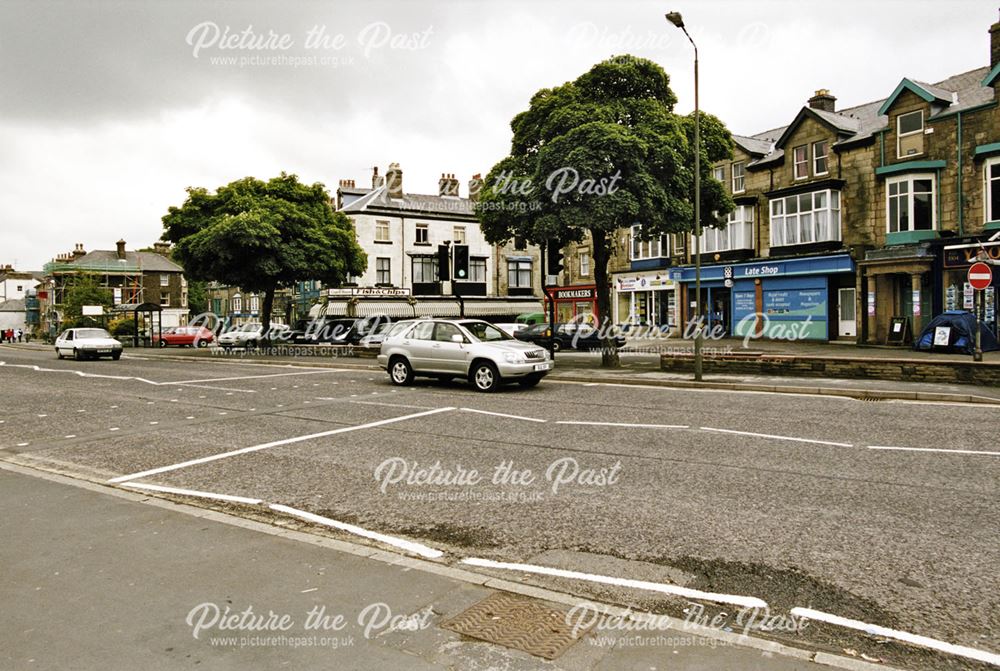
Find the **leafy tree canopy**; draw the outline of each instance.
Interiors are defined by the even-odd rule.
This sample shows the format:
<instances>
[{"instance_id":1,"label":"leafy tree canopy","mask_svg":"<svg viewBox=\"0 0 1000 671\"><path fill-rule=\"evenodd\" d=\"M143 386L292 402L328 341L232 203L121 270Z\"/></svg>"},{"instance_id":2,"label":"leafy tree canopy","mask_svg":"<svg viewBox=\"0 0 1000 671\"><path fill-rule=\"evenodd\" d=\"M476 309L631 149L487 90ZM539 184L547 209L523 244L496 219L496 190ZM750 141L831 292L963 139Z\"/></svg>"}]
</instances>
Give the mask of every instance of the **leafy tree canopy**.
<instances>
[{"instance_id":1,"label":"leafy tree canopy","mask_svg":"<svg viewBox=\"0 0 1000 671\"><path fill-rule=\"evenodd\" d=\"M322 184L304 185L294 175L282 174L267 181L248 177L218 188L214 194L203 188L187 188L188 198L181 207L171 207L163 219L165 230L162 239L174 243L173 258L183 266L191 280L216 281L256 293L263 293L262 322L268 329L276 289L293 286L296 281L315 280L334 285L343 283L349 275L360 275L367 266L366 255L356 242L353 227L349 219L332 208L329 194Z\"/></svg>"},{"instance_id":2,"label":"leafy tree canopy","mask_svg":"<svg viewBox=\"0 0 1000 671\"><path fill-rule=\"evenodd\" d=\"M618 229L640 223L645 238L694 229L694 117L674 113L675 98L666 71L650 60L621 55L601 62L572 82L536 92L527 110L515 116L511 124L513 135L510 154L492 167L481 189L476 211L487 241L500 244L518 236L538 245L554 240L559 246L591 236L599 312L605 319L610 313L610 291L607 268L610 252L609 236ZM732 156L732 137L718 118L702 113L701 118L701 209L703 226L719 226L734 206L721 184L711 176L711 164ZM604 356L605 365L617 365L617 356Z\"/></svg>"}]
</instances>

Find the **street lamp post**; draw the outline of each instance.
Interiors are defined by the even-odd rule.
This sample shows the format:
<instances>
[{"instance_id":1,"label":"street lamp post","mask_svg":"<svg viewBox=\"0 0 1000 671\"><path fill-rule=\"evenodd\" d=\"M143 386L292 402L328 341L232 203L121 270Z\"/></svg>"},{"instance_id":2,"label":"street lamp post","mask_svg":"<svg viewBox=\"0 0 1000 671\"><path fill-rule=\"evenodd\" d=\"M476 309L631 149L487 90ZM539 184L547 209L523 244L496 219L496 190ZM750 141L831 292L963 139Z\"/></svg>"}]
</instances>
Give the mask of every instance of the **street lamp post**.
<instances>
[{"instance_id":1,"label":"street lamp post","mask_svg":"<svg viewBox=\"0 0 1000 671\"><path fill-rule=\"evenodd\" d=\"M687 31L680 12L671 12L666 14L666 19L675 26L681 29L694 48L694 95L695 109L694 151L695 155L694 166L694 189L695 193L694 208L695 230L694 247L695 267L696 303L696 326L694 348L694 375L696 382L701 380L703 371L702 338L703 331L701 321L702 313L700 240L702 231L700 209L700 119L699 94L698 50L697 46Z\"/></svg>"}]
</instances>

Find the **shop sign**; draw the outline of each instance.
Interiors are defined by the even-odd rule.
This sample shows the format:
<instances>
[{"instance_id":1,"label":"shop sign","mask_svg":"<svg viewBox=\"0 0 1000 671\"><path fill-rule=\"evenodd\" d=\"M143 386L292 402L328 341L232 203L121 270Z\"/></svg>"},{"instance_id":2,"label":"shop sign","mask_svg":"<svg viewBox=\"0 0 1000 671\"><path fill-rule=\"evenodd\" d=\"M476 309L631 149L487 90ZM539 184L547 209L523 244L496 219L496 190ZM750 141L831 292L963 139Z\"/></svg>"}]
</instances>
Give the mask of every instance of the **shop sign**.
<instances>
[{"instance_id":1,"label":"shop sign","mask_svg":"<svg viewBox=\"0 0 1000 671\"><path fill-rule=\"evenodd\" d=\"M912 292L912 313L914 317L921 316L921 291L915 288Z\"/></svg>"},{"instance_id":2,"label":"shop sign","mask_svg":"<svg viewBox=\"0 0 1000 671\"><path fill-rule=\"evenodd\" d=\"M775 276L781 274L782 270L781 264L757 264L759 265L746 266L739 269L739 276L746 277L758 277Z\"/></svg>"},{"instance_id":3,"label":"shop sign","mask_svg":"<svg viewBox=\"0 0 1000 671\"><path fill-rule=\"evenodd\" d=\"M624 292L669 289L674 287L674 282L670 279L661 276L645 277L640 276L638 277L621 277L617 279L617 291Z\"/></svg>"},{"instance_id":4,"label":"shop sign","mask_svg":"<svg viewBox=\"0 0 1000 671\"><path fill-rule=\"evenodd\" d=\"M978 257L984 254L989 260L1000 261L1000 244L995 243L982 243L974 245L969 245L956 248L945 248L943 252L943 265L946 267L966 267L976 262Z\"/></svg>"},{"instance_id":5,"label":"shop sign","mask_svg":"<svg viewBox=\"0 0 1000 671\"><path fill-rule=\"evenodd\" d=\"M580 299L593 299L595 296L595 289L591 288L586 288L582 289L560 289L555 292L555 300Z\"/></svg>"},{"instance_id":6,"label":"shop sign","mask_svg":"<svg viewBox=\"0 0 1000 671\"><path fill-rule=\"evenodd\" d=\"M326 292L328 297L406 297L410 295L410 288L376 287L353 287L351 288L344 288L330 289Z\"/></svg>"}]
</instances>

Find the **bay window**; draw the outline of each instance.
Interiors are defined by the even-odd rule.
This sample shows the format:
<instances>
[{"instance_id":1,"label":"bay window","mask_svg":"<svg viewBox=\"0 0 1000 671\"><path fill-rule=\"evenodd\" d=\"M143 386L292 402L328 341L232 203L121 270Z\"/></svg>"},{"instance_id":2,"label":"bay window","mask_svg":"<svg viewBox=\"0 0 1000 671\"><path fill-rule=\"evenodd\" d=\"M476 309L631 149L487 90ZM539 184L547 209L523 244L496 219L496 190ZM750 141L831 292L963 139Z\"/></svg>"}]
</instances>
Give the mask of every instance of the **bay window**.
<instances>
[{"instance_id":1,"label":"bay window","mask_svg":"<svg viewBox=\"0 0 1000 671\"><path fill-rule=\"evenodd\" d=\"M729 215L725 227L719 228L703 228L700 243L700 250L701 254L754 248L753 229L754 209L749 206L739 206Z\"/></svg>"},{"instance_id":2,"label":"bay window","mask_svg":"<svg viewBox=\"0 0 1000 671\"><path fill-rule=\"evenodd\" d=\"M657 236L650 240L643 240L641 236L642 227L638 224L631 226L630 260L639 260L664 257L669 256L669 241L666 235Z\"/></svg>"},{"instance_id":3,"label":"bay window","mask_svg":"<svg viewBox=\"0 0 1000 671\"><path fill-rule=\"evenodd\" d=\"M915 174L888 180L886 185L887 197L887 232L892 233L925 230L935 229L934 202L934 193L935 183L933 175L923 174Z\"/></svg>"},{"instance_id":4,"label":"bay window","mask_svg":"<svg viewBox=\"0 0 1000 671\"><path fill-rule=\"evenodd\" d=\"M985 178L984 199L986 211L985 215L988 222L1000 221L1000 157L988 160L984 168L985 172Z\"/></svg>"},{"instance_id":5,"label":"bay window","mask_svg":"<svg viewBox=\"0 0 1000 671\"><path fill-rule=\"evenodd\" d=\"M840 192L836 190L824 190L772 199L770 203L770 246L775 247L841 240L840 226L841 222Z\"/></svg>"}]
</instances>

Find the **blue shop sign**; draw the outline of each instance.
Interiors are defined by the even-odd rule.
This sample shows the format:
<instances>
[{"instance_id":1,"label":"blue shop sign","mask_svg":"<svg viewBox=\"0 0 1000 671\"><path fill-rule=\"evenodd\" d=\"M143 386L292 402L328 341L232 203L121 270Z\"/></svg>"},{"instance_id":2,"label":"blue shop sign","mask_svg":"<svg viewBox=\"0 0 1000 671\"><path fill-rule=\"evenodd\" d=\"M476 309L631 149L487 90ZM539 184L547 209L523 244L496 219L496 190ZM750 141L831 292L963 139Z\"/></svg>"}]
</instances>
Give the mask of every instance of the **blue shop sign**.
<instances>
[{"instance_id":1,"label":"blue shop sign","mask_svg":"<svg viewBox=\"0 0 1000 671\"><path fill-rule=\"evenodd\" d=\"M737 280L800 275L821 275L855 271L855 265L849 254L841 254L817 257L808 257L739 264L718 264L701 267L701 276L703 281L726 280L726 268L732 269L732 277ZM671 279L682 282L695 282L695 268L691 265L671 271Z\"/></svg>"}]
</instances>

